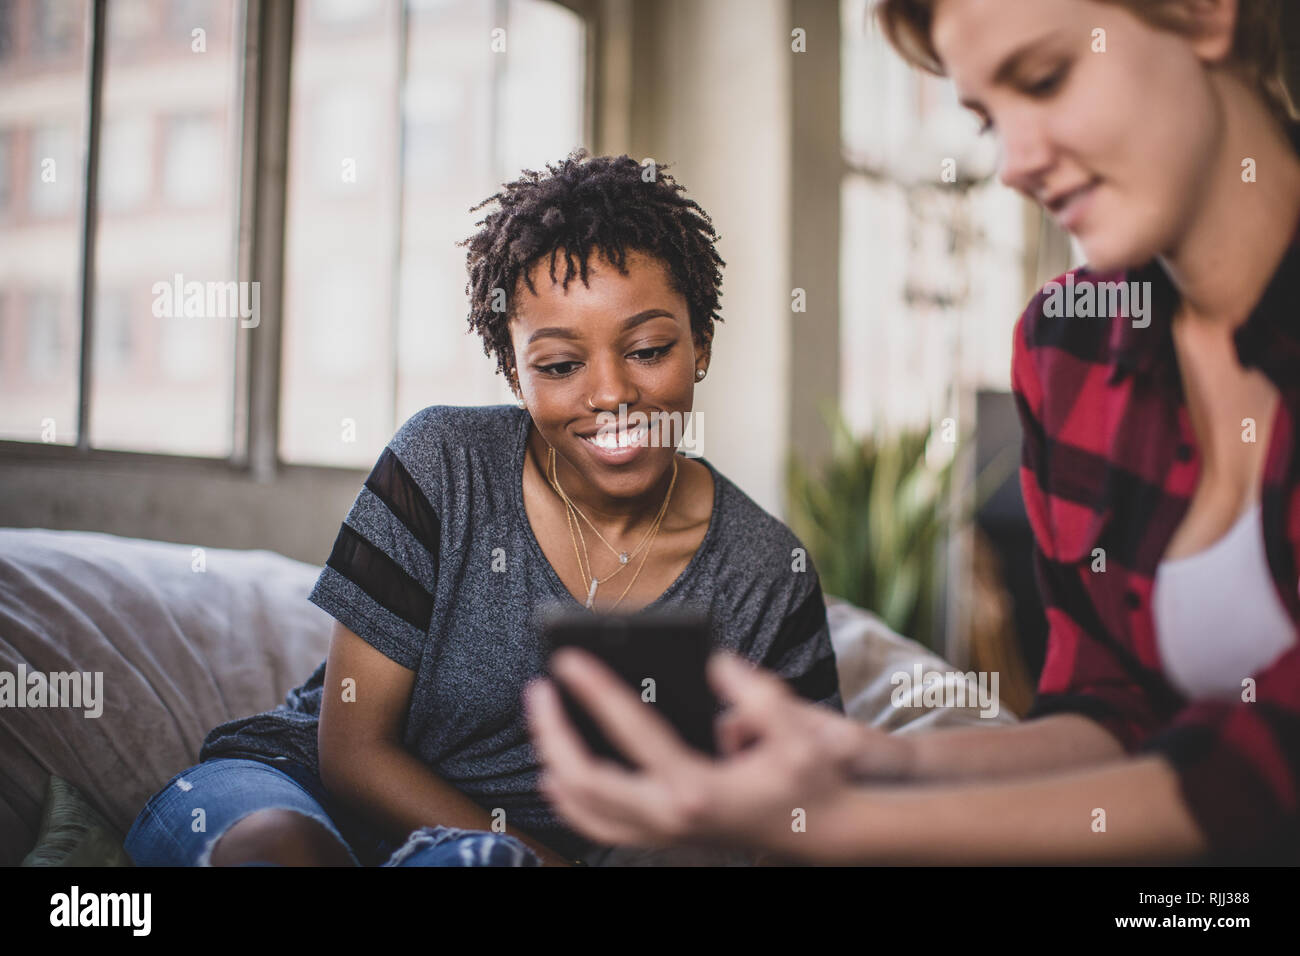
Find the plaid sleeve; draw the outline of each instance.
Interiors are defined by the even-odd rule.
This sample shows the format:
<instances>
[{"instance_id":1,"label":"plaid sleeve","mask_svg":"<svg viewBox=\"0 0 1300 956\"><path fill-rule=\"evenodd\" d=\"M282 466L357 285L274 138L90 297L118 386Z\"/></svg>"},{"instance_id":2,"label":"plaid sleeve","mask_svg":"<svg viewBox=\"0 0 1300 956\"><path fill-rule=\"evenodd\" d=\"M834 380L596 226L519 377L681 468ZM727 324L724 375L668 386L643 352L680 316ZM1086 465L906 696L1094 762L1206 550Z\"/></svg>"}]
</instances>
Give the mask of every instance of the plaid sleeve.
<instances>
[{"instance_id":1,"label":"plaid sleeve","mask_svg":"<svg viewBox=\"0 0 1300 956\"><path fill-rule=\"evenodd\" d=\"M1045 661L1035 699L1026 720L1062 712L1079 713L1100 724L1130 752L1168 717L1155 706L1155 699L1140 677L1141 669L1128 650L1111 637L1093 609L1079 566L1057 548L1054 531L1057 520L1078 522L1077 516L1066 511L1076 506L1052 499L1047 478L1052 472L1051 451L1043 420L1047 413L1041 375L1027 329L1036 317L1037 298L1017 324L1013 347L1012 388L1022 428L1021 490L1034 538L1034 563L1038 586L1049 624Z\"/></svg>"},{"instance_id":2,"label":"plaid sleeve","mask_svg":"<svg viewBox=\"0 0 1300 956\"><path fill-rule=\"evenodd\" d=\"M1226 859L1257 860L1262 852L1295 862L1300 853L1300 645L1285 653L1243 687L1241 701L1201 701L1185 707L1166 728L1143 745L1142 751L1163 754L1179 773L1184 800L1214 851Z\"/></svg>"},{"instance_id":3,"label":"plaid sleeve","mask_svg":"<svg viewBox=\"0 0 1300 956\"><path fill-rule=\"evenodd\" d=\"M404 424L377 460L341 526L331 552L308 599L394 661L411 670L417 669L431 623L438 570L440 521L426 488L422 488L395 449L409 455L430 446L431 409L425 409Z\"/></svg>"},{"instance_id":4,"label":"plaid sleeve","mask_svg":"<svg viewBox=\"0 0 1300 956\"><path fill-rule=\"evenodd\" d=\"M843 709L835 657L830 638L828 619L821 586L815 571L810 567L806 573L796 576L805 585L794 590L789 607L774 638L763 651L760 666L773 671L783 678L794 692L805 699L828 706L842 713Z\"/></svg>"}]
</instances>

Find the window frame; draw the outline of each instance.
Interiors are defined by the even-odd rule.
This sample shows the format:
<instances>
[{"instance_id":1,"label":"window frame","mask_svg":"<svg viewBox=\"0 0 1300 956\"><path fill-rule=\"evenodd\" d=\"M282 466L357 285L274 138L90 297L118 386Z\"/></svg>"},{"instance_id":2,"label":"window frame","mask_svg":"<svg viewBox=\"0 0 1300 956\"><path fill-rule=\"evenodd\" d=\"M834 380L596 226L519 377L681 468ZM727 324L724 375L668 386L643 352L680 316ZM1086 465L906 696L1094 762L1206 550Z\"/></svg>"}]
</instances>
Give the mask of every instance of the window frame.
<instances>
[{"instance_id":1,"label":"window frame","mask_svg":"<svg viewBox=\"0 0 1300 956\"><path fill-rule=\"evenodd\" d=\"M287 463L279 455L288 153L294 23L299 12L297 0L236 0L236 20L242 51L236 100L241 109L234 224L235 280L259 282L262 307L257 328L236 327L231 454L221 457L94 447L89 441L95 330L94 295L107 0L87 0L85 164L81 171L84 188L79 212L78 317L81 329L77 382L77 439L74 445L0 438L0 463L123 466L144 477L152 473L241 476L259 484L311 473L342 476L364 475L364 469L343 465ZM601 0L545 0L577 13L584 26L583 131L587 143L598 143L601 130L600 55L605 10ZM402 0L399 56L404 70L409 1ZM500 18L509 0L494 0Z\"/></svg>"}]
</instances>

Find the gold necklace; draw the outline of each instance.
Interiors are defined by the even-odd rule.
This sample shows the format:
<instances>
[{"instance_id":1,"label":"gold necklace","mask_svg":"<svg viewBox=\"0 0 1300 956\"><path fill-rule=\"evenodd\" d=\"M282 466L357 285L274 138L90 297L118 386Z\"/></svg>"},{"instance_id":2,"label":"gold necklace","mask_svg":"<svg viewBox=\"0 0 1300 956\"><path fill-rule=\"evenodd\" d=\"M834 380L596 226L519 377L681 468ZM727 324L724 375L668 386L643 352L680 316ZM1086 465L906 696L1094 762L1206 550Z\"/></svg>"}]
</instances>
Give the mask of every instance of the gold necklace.
<instances>
[{"instance_id":1,"label":"gold necklace","mask_svg":"<svg viewBox=\"0 0 1300 956\"><path fill-rule=\"evenodd\" d=\"M557 493L574 512L586 522L610 551L619 559L620 565L626 566L632 558L636 556L645 544L650 532L650 525L632 552L618 551L606 540L594 524L567 496L563 491L558 482L558 470L556 462L556 454L553 446L549 446L548 461L548 480ZM676 473L676 459L674 455L674 473ZM583 543L585 549L585 535L583 535ZM578 535L582 535L580 526ZM610 577L619 572L615 571Z\"/></svg>"},{"instance_id":2,"label":"gold necklace","mask_svg":"<svg viewBox=\"0 0 1300 956\"><path fill-rule=\"evenodd\" d=\"M578 510L559 485L557 473L553 485L566 503L566 514L580 572L590 583L586 607L591 610L598 586L619 573L627 565L622 564L602 581L598 579L592 574L590 561L584 534L571 513ZM667 509L677 476L678 464L674 456L674 472L667 495L651 527L647 532L647 536L652 545ZM609 610L616 608L630 590L648 559L649 548L628 585ZM575 524L582 542L583 555L578 552L578 545L573 533ZM584 554L587 559L585 568L583 562Z\"/></svg>"},{"instance_id":3,"label":"gold necklace","mask_svg":"<svg viewBox=\"0 0 1300 956\"><path fill-rule=\"evenodd\" d=\"M620 596L607 610L611 611L619 605L634 583L647 560L650 552L648 547L637 570ZM662 519L662 512L656 520L654 527L654 535L657 536L659 525ZM590 599L594 602L595 590L593 589L590 594Z\"/></svg>"},{"instance_id":4,"label":"gold necklace","mask_svg":"<svg viewBox=\"0 0 1300 956\"><path fill-rule=\"evenodd\" d=\"M554 478L548 475L549 480L566 505L566 518L575 550L575 556L580 572L590 582L586 604L587 610L592 608L598 587L620 572L627 564L621 561L619 567L602 581L597 579L591 572L589 553L585 565L578 549L578 537L582 538L582 551L587 552L585 537L573 514L579 511L560 486L557 471ZM668 507L678 474L678 463L674 454L674 468L670 486L660 509L643 539L643 543L648 540L652 546ZM608 610L616 608L626 596L635 582L648 559L650 547L648 548L631 580L620 596ZM551 446L549 464L552 470L555 463L554 450ZM578 534L575 538L574 531L575 524ZM636 550L641 548L640 543Z\"/></svg>"},{"instance_id":5,"label":"gold necklace","mask_svg":"<svg viewBox=\"0 0 1300 956\"><path fill-rule=\"evenodd\" d=\"M554 464L554 451L552 447L549 457L547 479L565 503L566 507L566 521L575 550L575 559L584 580L591 580L586 607L590 609L593 601L596 588L619 573L626 565L622 564L602 581L596 580L590 571L590 560L581 526L577 525L577 537L574 536L576 506L567 497L558 483L558 473L552 476L551 471ZM578 537L581 537L583 555L578 552ZM584 566L583 554L588 557Z\"/></svg>"}]
</instances>

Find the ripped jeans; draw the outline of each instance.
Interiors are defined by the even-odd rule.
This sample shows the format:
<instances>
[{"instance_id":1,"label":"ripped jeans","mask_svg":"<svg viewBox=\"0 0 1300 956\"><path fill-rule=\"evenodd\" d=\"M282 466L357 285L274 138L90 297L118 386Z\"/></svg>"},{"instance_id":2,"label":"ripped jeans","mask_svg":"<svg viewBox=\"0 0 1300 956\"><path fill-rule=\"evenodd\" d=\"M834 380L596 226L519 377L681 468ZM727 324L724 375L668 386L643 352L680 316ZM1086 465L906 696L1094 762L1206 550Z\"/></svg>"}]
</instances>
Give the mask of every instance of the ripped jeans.
<instances>
[{"instance_id":1,"label":"ripped jeans","mask_svg":"<svg viewBox=\"0 0 1300 956\"><path fill-rule=\"evenodd\" d=\"M410 833L400 845L392 843L328 793L312 770L286 758L272 763L240 758L214 758L181 771L150 799L135 820L125 840L125 851L138 866L209 866L213 847L230 826L249 814L264 809L290 809L317 821L338 839L357 866L541 866L539 856L517 838L505 834L428 825Z\"/></svg>"}]
</instances>

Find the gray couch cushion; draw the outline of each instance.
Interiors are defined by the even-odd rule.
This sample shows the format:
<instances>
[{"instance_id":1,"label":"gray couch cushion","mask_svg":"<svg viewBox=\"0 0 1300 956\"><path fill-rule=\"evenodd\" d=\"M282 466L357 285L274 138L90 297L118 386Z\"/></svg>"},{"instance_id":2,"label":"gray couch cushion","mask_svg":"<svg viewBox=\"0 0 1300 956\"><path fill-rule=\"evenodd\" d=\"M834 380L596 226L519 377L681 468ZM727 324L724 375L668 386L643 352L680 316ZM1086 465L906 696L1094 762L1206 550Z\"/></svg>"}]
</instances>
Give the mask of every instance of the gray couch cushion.
<instances>
[{"instance_id":1,"label":"gray couch cushion","mask_svg":"<svg viewBox=\"0 0 1300 956\"><path fill-rule=\"evenodd\" d=\"M899 636L873 614L837 598L826 596L828 620L838 668L845 713L858 721L890 731L913 732L960 726L992 726L1013 724L1018 720L1010 710L997 704L984 711L977 705L980 675L958 672L949 663L915 641ZM928 706L933 695L947 701L963 701L955 706ZM985 691L994 689L992 675L983 676ZM925 693L926 684L943 690L932 695ZM919 666L921 681L915 680Z\"/></svg>"},{"instance_id":2,"label":"gray couch cushion","mask_svg":"<svg viewBox=\"0 0 1300 956\"><path fill-rule=\"evenodd\" d=\"M34 845L50 773L78 787L113 826L126 833L142 805L167 779L195 761L202 738L216 723L278 705L287 690L303 680L326 654L333 621L305 599L319 569L270 552L208 549L94 533L0 529L0 671L102 673L102 714L87 717L85 708L0 708L0 864L16 865Z\"/></svg>"}]
</instances>

